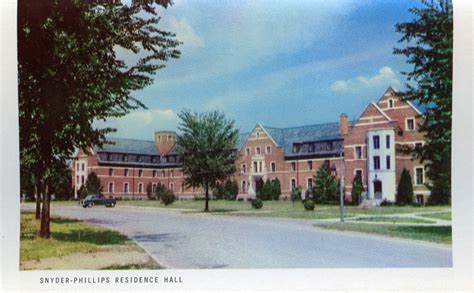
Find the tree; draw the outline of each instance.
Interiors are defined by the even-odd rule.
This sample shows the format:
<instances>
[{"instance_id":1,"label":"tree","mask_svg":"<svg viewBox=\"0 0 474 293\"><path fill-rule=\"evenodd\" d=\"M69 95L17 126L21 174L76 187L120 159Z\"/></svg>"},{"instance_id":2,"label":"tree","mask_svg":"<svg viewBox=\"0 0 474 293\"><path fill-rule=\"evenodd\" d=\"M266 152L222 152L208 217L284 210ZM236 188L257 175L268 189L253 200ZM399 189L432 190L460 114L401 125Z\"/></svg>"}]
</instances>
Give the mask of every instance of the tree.
<instances>
[{"instance_id":1,"label":"tree","mask_svg":"<svg viewBox=\"0 0 474 293\"><path fill-rule=\"evenodd\" d=\"M280 182L278 178L276 178L272 181L273 185L273 189L272 198L274 200L279 200L279 198L281 194L281 186Z\"/></svg>"},{"instance_id":2,"label":"tree","mask_svg":"<svg viewBox=\"0 0 474 293\"><path fill-rule=\"evenodd\" d=\"M228 179L225 181L223 195L224 195L224 199L229 200L235 200L236 197L238 193L238 183L235 181Z\"/></svg>"},{"instance_id":3,"label":"tree","mask_svg":"<svg viewBox=\"0 0 474 293\"><path fill-rule=\"evenodd\" d=\"M315 183L313 189L313 195L315 202L319 203L338 202L338 191L339 189L337 180L332 176L331 176L329 167L327 164L323 164L316 173L314 177L314 181Z\"/></svg>"},{"instance_id":4,"label":"tree","mask_svg":"<svg viewBox=\"0 0 474 293\"><path fill-rule=\"evenodd\" d=\"M423 147L415 148L414 152L416 157L426 164L426 173L433 183L427 186L431 189L430 202L435 203L450 203L451 195L451 154L452 98L453 38L453 9L451 0L440 0L432 1L422 0L424 7L409 9L416 18L410 22L396 23L396 31L403 34L400 43L407 43L407 48L394 48L394 54L407 56L407 63L414 65L412 72L402 72L412 84L406 83L407 90L401 95L404 99L417 102L424 106L425 110L423 115L424 121L420 126L420 130L426 133L426 142Z\"/></svg>"},{"instance_id":5,"label":"tree","mask_svg":"<svg viewBox=\"0 0 474 293\"><path fill-rule=\"evenodd\" d=\"M365 191L360 174L357 174L354 178L352 184L352 189L351 193L352 203L356 205L360 204L359 203L361 194Z\"/></svg>"},{"instance_id":6,"label":"tree","mask_svg":"<svg viewBox=\"0 0 474 293\"><path fill-rule=\"evenodd\" d=\"M213 190L213 195L214 199L223 199L224 195L224 185L226 185L220 182L218 182L217 181L216 186Z\"/></svg>"},{"instance_id":7,"label":"tree","mask_svg":"<svg viewBox=\"0 0 474 293\"><path fill-rule=\"evenodd\" d=\"M274 185L270 179L267 179L262 188L261 193L261 199L264 200L270 200L272 199L272 195L274 191Z\"/></svg>"},{"instance_id":8,"label":"tree","mask_svg":"<svg viewBox=\"0 0 474 293\"><path fill-rule=\"evenodd\" d=\"M411 176L409 172L405 167L402 171L400 181L397 187L397 190L396 203L401 205L402 204L412 204L413 202L413 195L414 197L413 189L412 180Z\"/></svg>"},{"instance_id":9,"label":"tree","mask_svg":"<svg viewBox=\"0 0 474 293\"><path fill-rule=\"evenodd\" d=\"M178 115L181 120L179 127L181 133L177 137L177 152L181 159L183 172L186 176L184 181L187 186L192 187L203 187L205 191L205 207L204 211L209 211L209 189L215 189L218 181L222 181L234 174L236 170L235 165L236 154L235 147L237 140L238 132L235 128L234 121L228 119L222 114L217 111L199 113L195 113L185 110Z\"/></svg>"},{"instance_id":10,"label":"tree","mask_svg":"<svg viewBox=\"0 0 474 293\"><path fill-rule=\"evenodd\" d=\"M95 172L92 172L88 174L85 184L85 187L87 195L94 194L102 194L103 188L100 180Z\"/></svg>"},{"instance_id":11,"label":"tree","mask_svg":"<svg viewBox=\"0 0 474 293\"><path fill-rule=\"evenodd\" d=\"M256 181L255 186L256 197L261 198L262 196L262 191L264 186L264 182L262 178L260 178Z\"/></svg>"},{"instance_id":12,"label":"tree","mask_svg":"<svg viewBox=\"0 0 474 293\"><path fill-rule=\"evenodd\" d=\"M20 128L20 159L35 178L35 184L42 195L41 220L40 237L49 238L50 232L49 222L51 189L53 166L56 162L64 162L71 157L75 149L86 149L94 144L100 146L106 141L105 135L115 130L110 128L100 129L93 126L94 121L123 116L132 110L146 106L131 94L154 82L152 76L158 70L164 67L164 62L171 58L179 58L179 51L173 49L180 44L171 33L159 30L155 2L165 8L170 4L170 0L142 1L132 1L129 5L118 1L103 0L89 1L70 0L58 1L33 1L19 0L18 5L18 27L19 120ZM123 50L138 57L137 61L127 63L118 57L117 50Z\"/></svg>"},{"instance_id":13,"label":"tree","mask_svg":"<svg viewBox=\"0 0 474 293\"><path fill-rule=\"evenodd\" d=\"M50 189L51 194L54 194L56 199L68 200L74 196L74 190L72 186L72 174L69 164L58 161L54 166L53 171L51 175L52 178L51 183L51 191Z\"/></svg>"},{"instance_id":14,"label":"tree","mask_svg":"<svg viewBox=\"0 0 474 293\"><path fill-rule=\"evenodd\" d=\"M297 187L292 189L290 195L292 202L293 208L294 206L294 202L297 201L301 200L301 195L302 191L300 186Z\"/></svg>"}]
</instances>

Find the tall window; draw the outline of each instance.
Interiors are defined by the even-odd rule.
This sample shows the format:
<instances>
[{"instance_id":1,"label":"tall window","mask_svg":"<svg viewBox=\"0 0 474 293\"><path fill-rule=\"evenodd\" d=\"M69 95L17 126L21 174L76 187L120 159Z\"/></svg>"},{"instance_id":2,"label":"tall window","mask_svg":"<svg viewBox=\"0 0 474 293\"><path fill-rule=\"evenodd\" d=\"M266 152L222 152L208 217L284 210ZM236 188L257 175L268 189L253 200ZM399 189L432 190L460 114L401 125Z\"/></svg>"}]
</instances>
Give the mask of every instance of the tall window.
<instances>
[{"instance_id":1,"label":"tall window","mask_svg":"<svg viewBox=\"0 0 474 293\"><path fill-rule=\"evenodd\" d=\"M113 176L113 168L109 168L109 176Z\"/></svg>"},{"instance_id":2,"label":"tall window","mask_svg":"<svg viewBox=\"0 0 474 293\"><path fill-rule=\"evenodd\" d=\"M291 171L295 171L296 169L296 164L297 163L293 162L291 164Z\"/></svg>"},{"instance_id":3,"label":"tall window","mask_svg":"<svg viewBox=\"0 0 474 293\"><path fill-rule=\"evenodd\" d=\"M129 187L128 183L124 183L124 193L128 193L129 191Z\"/></svg>"},{"instance_id":4,"label":"tall window","mask_svg":"<svg viewBox=\"0 0 474 293\"><path fill-rule=\"evenodd\" d=\"M241 192L244 193L246 192L246 182L244 179L241 183Z\"/></svg>"},{"instance_id":5,"label":"tall window","mask_svg":"<svg viewBox=\"0 0 474 293\"><path fill-rule=\"evenodd\" d=\"M259 155L261 154L261 151L260 147L256 147L256 154Z\"/></svg>"},{"instance_id":6,"label":"tall window","mask_svg":"<svg viewBox=\"0 0 474 293\"><path fill-rule=\"evenodd\" d=\"M355 170L355 177L360 177L362 180L362 170L358 169L359 170Z\"/></svg>"},{"instance_id":7,"label":"tall window","mask_svg":"<svg viewBox=\"0 0 474 293\"><path fill-rule=\"evenodd\" d=\"M410 118L406 120L406 130L411 131L413 131L415 128L415 120L414 118Z\"/></svg>"},{"instance_id":8,"label":"tall window","mask_svg":"<svg viewBox=\"0 0 474 293\"><path fill-rule=\"evenodd\" d=\"M357 159L361 159L362 157L362 147L360 146L356 146L355 149L355 158Z\"/></svg>"},{"instance_id":9,"label":"tall window","mask_svg":"<svg viewBox=\"0 0 474 293\"><path fill-rule=\"evenodd\" d=\"M374 166L374 170L379 170L380 168L380 157L378 156L374 156L373 158Z\"/></svg>"},{"instance_id":10,"label":"tall window","mask_svg":"<svg viewBox=\"0 0 474 293\"><path fill-rule=\"evenodd\" d=\"M80 169L80 163L78 162L76 162L76 170L79 171Z\"/></svg>"},{"instance_id":11,"label":"tall window","mask_svg":"<svg viewBox=\"0 0 474 293\"><path fill-rule=\"evenodd\" d=\"M129 170L128 169L124 169L124 177L127 177L128 176L128 172Z\"/></svg>"},{"instance_id":12,"label":"tall window","mask_svg":"<svg viewBox=\"0 0 474 293\"><path fill-rule=\"evenodd\" d=\"M312 190L313 186L313 180L312 178L308 178L307 181L307 188L308 190Z\"/></svg>"},{"instance_id":13,"label":"tall window","mask_svg":"<svg viewBox=\"0 0 474 293\"><path fill-rule=\"evenodd\" d=\"M170 172L170 177L174 177L174 172L172 169Z\"/></svg>"},{"instance_id":14,"label":"tall window","mask_svg":"<svg viewBox=\"0 0 474 293\"><path fill-rule=\"evenodd\" d=\"M242 174L243 174L247 173L246 166L246 164L242 164L241 170Z\"/></svg>"},{"instance_id":15,"label":"tall window","mask_svg":"<svg viewBox=\"0 0 474 293\"><path fill-rule=\"evenodd\" d=\"M311 161L307 161L308 166L308 170L313 170L313 162Z\"/></svg>"},{"instance_id":16,"label":"tall window","mask_svg":"<svg viewBox=\"0 0 474 293\"><path fill-rule=\"evenodd\" d=\"M418 167L415 169L416 185L423 185L424 183L424 171L423 167Z\"/></svg>"},{"instance_id":17,"label":"tall window","mask_svg":"<svg viewBox=\"0 0 474 293\"><path fill-rule=\"evenodd\" d=\"M295 189L296 187L296 179L291 179L291 190Z\"/></svg>"},{"instance_id":18,"label":"tall window","mask_svg":"<svg viewBox=\"0 0 474 293\"><path fill-rule=\"evenodd\" d=\"M142 177L143 175L143 170L140 169L138 173L138 177Z\"/></svg>"},{"instance_id":19,"label":"tall window","mask_svg":"<svg viewBox=\"0 0 474 293\"><path fill-rule=\"evenodd\" d=\"M266 154L271 154L271 146L267 146L266 149Z\"/></svg>"},{"instance_id":20,"label":"tall window","mask_svg":"<svg viewBox=\"0 0 474 293\"><path fill-rule=\"evenodd\" d=\"M391 161L391 157L390 156L386 156L386 169L389 170L391 169L391 164L390 166Z\"/></svg>"},{"instance_id":21,"label":"tall window","mask_svg":"<svg viewBox=\"0 0 474 293\"><path fill-rule=\"evenodd\" d=\"M157 175L157 171L155 170L153 170L152 175L154 177L158 176Z\"/></svg>"},{"instance_id":22,"label":"tall window","mask_svg":"<svg viewBox=\"0 0 474 293\"><path fill-rule=\"evenodd\" d=\"M249 156L250 156L250 148L246 148L245 151L246 155Z\"/></svg>"},{"instance_id":23,"label":"tall window","mask_svg":"<svg viewBox=\"0 0 474 293\"><path fill-rule=\"evenodd\" d=\"M389 99L388 102L388 108L393 108L393 99Z\"/></svg>"},{"instance_id":24,"label":"tall window","mask_svg":"<svg viewBox=\"0 0 474 293\"><path fill-rule=\"evenodd\" d=\"M379 149L380 147L380 137L378 135L374 135L373 138L373 148L375 149Z\"/></svg>"},{"instance_id":25,"label":"tall window","mask_svg":"<svg viewBox=\"0 0 474 293\"><path fill-rule=\"evenodd\" d=\"M260 173L263 172L262 161L260 161L259 164L259 171Z\"/></svg>"},{"instance_id":26,"label":"tall window","mask_svg":"<svg viewBox=\"0 0 474 293\"><path fill-rule=\"evenodd\" d=\"M109 182L108 191L110 193L114 192L113 191L113 182Z\"/></svg>"},{"instance_id":27,"label":"tall window","mask_svg":"<svg viewBox=\"0 0 474 293\"><path fill-rule=\"evenodd\" d=\"M276 163L275 162L271 162L271 172L276 172Z\"/></svg>"},{"instance_id":28,"label":"tall window","mask_svg":"<svg viewBox=\"0 0 474 293\"><path fill-rule=\"evenodd\" d=\"M314 144L312 143L311 142L308 146L308 152L314 152Z\"/></svg>"},{"instance_id":29,"label":"tall window","mask_svg":"<svg viewBox=\"0 0 474 293\"><path fill-rule=\"evenodd\" d=\"M254 173L257 173L258 171L257 167L258 168L257 162L253 162L253 168L254 166L253 170L254 168Z\"/></svg>"},{"instance_id":30,"label":"tall window","mask_svg":"<svg viewBox=\"0 0 474 293\"><path fill-rule=\"evenodd\" d=\"M257 132L256 135L257 139L261 138L260 137L260 132Z\"/></svg>"},{"instance_id":31,"label":"tall window","mask_svg":"<svg viewBox=\"0 0 474 293\"><path fill-rule=\"evenodd\" d=\"M390 135L386 135L386 148L389 149L390 149Z\"/></svg>"},{"instance_id":32,"label":"tall window","mask_svg":"<svg viewBox=\"0 0 474 293\"><path fill-rule=\"evenodd\" d=\"M138 191L139 193L143 193L143 185L144 184L140 183L138 185Z\"/></svg>"},{"instance_id":33,"label":"tall window","mask_svg":"<svg viewBox=\"0 0 474 293\"><path fill-rule=\"evenodd\" d=\"M166 173L164 169L162 172L162 177L164 178L166 175Z\"/></svg>"},{"instance_id":34,"label":"tall window","mask_svg":"<svg viewBox=\"0 0 474 293\"><path fill-rule=\"evenodd\" d=\"M156 187L157 187L156 183L153 183L152 186L152 193L155 193L156 191Z\"/></svg>"},{"instance_id":35,"label":"tall window","mask_svg":"<svg viewBox=\"0 0 474 293\"><path fill-rule=\"evenodd\" d=\"M174 191L174 185L172 182L170 185L170 191Z\"/></svg>"}]
</instances>

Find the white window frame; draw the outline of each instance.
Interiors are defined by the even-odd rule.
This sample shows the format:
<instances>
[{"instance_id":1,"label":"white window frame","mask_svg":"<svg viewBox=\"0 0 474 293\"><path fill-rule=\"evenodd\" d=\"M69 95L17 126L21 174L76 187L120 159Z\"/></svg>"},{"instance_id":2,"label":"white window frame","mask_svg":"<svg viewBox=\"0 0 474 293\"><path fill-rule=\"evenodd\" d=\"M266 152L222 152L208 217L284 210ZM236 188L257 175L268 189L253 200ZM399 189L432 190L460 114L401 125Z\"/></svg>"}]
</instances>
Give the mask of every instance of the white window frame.
<instances>
[{"instance_id":1,"label":"white window frame","mask_svg":"<svg viewBox=\"0 0 474 293\"><path fill-rule=\"evenodd\" d=\"M297 166L296 162L290 162L290 170L292 171L296 171L297 170Z\"/></svg>"},{"instance_id":2,"label":"white window frame","mask_svg":"<svg viewBox=\"0 0 474 293\"><path fill-rule=\"evenodd\" d=\"M290 178L290 193L293 189L293 182L294 180L295 184L294 188L297 188L297 182L295 177L291 177L293 178Z\"/></svg>"},{"instance_id":3,"label":"white window frame","mask_svg":"<svg viewBox=\"0 0 474 293\"><path fill-rule=\"evenodd\" d=\"M260 146L256 146L255 149L255 154L257 155L261 155L261 147Z\"/></svg>"},{"instance_id":4,"label":"white window frame","mask_svg":"<svg viewBox=\"0 0 474 293\"><path fill-rule=\"evenodd\" d=\"M354 170L353 177L355 178L357 174L357 171L361 171L361 181L364 182L364 170L361 168L355 168Z\"/></svg>"},{"instance_id":5,"label":"white window frame","mask_svg":"<svg viewBox=\"0 0 474 293\"><path fill-rule=\"evenodd\" d=\"M394 100L395 99L392 98L388 99L387 106L388 109L393 109L394 107Z\"/></svg>"},{"instance_id":6,"label":"white window frame","mask_svg":"<svg viewBox=\"0 0 474 293\"><path fill-rule=\"evenodd\" d=\"M245 163L242 163L241 166L241 174L246 174L247 173L246 170L247 172L247 167Z\"/></svg>"},{"instance_id":7,"label":"white window frame","mask_svg":"<svg viewBox=\"0 0 474 293\"><path fill-rule=\"evenodd\" d=\"M310 178L312 181L312 187L314 187L314 182L313 177L307 177L306 180L306 188L308 191L309 187L309 183L308 185Z\"/></svg>"},{"instance_id":8,"label":"white window frame","mask_svg":"<svg viewBox=\"0 0 474 293\"><path fill-rule=\"evenodd\" d=\"M373 164L373 170L381 170L381 164L380 155L374 155L372 160ZM378 168L376 168L376 164L375 163L377 157L378 159Z\"/></svg>"},{"instance_id":9,"label":"white window frame","mask_svg":"<svg viewBox=\"0 0 474 293\"><path fill-rule=\"evenodd\" d=\"M416 131L416 121L415 117L407 117L405 120L405 131ZM413 120L413 129L409 129L408 126L408 122L409 120Z\"/></svg>"},{"instance_id":10,"label":"white window frame","mask_svg":"<svg viewBox=\"0 0 474 293\"><path fill-rule=\"evenodd\" d=\"M129 182L124 182L123 185L123 192L126 194L130 193L130 187ZM126 191L125 186L127 186L127 190Z\"/></svg>"},{"instance_id":11,"label":"white window frame","mask_svg":"<svg viewBox=\"0 0 474 293\"><path fill-rule=\"evenodd\" d=\"M309 171L313 171L314 169L314 165L312 160L307 160L307 166ZM311 164L311 169L310 167Z\"/></svg>"},{"instance_id":12,"label":"white window frame","mask_svg":"<svg viewBox=\"0 0 474 293\"><path fill-rule=\"evenodd\" d=\"M354 159L358 160L363 159L363 150L362 146L354 146ZM360 148L361 152L360 153L360 157L357 156L357 148Z\"/></svg>"},{"instance_id":13,"label":"white window frame","mask_svg":"<svg viewBox=\"0 0 474 293\"><path fill-rule=\"evenodd\" d=\"M108 184L108 193L114 193L114 187L115 185L113 181L109 181ZM112 185L112 191L110 191L110 185Z\"/></svg>"},{"instance_id":14,"label":"white window frame","mask_svg":"<svg viewBox=\"0 0 474 293\"><path fill-rule=\"evenodd\" d=\"M143 184L142 182L138 182L138 193L140 194L144 193Z\"/></svg>"},{"instance_id":15,"label":"white window frame","mask_svg":"<svg viewBox=\"0 0 474 293\"><path fill-rule=\"evenodd\" d=\"M271 161L270 164L270 172L272 172L272 173L277 171L276 163L275 161ZM274 169L272 169L272 166L274 166Z\"/></svg>"},{"instance_id":16,"label":"white window frame","mask_svg":"<svg viewBox=\"0 0 474 293\"><path fill-rule=\"evenodd\" d=\"M157 184L156 183L152 183L152 193L155 193L156 192Z\"/></svg>"},{"instance_id":17,"label":"white window frame","mask_svg":"<svg viewBox=\"0 0 474 293\"><path fill-rule=\"evenodd\" d=\"M272 150L271 145L267 145L265 149L265 153L267 154L271 154L272 152Z\"/></svg>"},{"instance_id":18,"label":"white window frame","mask_svg":"<svg viewBox=\"0 0 474 293\"><path fill-rule=\"evenodd\" d=\"M246 148L245 149L245 154L246 156L250 156L251 155L250 148L248 147Z\"/></svg>"},{"instance_id":19,"label":"white window frame","mask_svg":"<svg viewBox=\"0 0 474 293\"><path fill-rule=\"evenodd\" d=\"M423 165L419 165L414 167L414 186L423 186L425 182L425 169ZM424 181L420 184L418 184L417 179L417 174L416 170L418 169L422 169L422 181Z\"/></svg>"}]
</instances>

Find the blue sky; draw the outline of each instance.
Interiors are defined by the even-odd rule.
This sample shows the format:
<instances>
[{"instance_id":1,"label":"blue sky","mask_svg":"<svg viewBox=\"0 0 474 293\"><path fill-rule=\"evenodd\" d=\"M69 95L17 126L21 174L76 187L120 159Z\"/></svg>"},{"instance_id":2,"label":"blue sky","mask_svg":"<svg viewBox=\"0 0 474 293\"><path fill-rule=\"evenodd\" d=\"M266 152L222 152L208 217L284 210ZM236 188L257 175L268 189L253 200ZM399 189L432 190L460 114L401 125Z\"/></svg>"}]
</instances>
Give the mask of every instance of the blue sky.
<instances>
[{"instance_id":1,"label":"blue sky","mask_svg":"<svg viewBox=\"0 0 474 293\"><path fill-rule=\"evenodd\" d=\"M351 119L356 119L368 102L377 100L390 85L400 89L406 81L399 71L411 70L404 57L392 55L393 47L404 46L396 41L402 36L395 32L395 23L414 19L407 9L419 4L417 1L314 1L185 1L175 0L175 4L162 12L161 27L177 34L178 40L183 41L181 58L169 61L166 68L156 74L154 84L133 94L148 106L149 110L138 110L124 117L96 124L100 127L105 125L115 127L119 130L111 136L151 140L156 130L176 130L179 122L177 115L183 108L197 111L220 110L236 122L236 126L243 132L248 132L259 122L267 126L285 127L338 121L339 113L347 113Z\"/></svg>"}]
</instances>

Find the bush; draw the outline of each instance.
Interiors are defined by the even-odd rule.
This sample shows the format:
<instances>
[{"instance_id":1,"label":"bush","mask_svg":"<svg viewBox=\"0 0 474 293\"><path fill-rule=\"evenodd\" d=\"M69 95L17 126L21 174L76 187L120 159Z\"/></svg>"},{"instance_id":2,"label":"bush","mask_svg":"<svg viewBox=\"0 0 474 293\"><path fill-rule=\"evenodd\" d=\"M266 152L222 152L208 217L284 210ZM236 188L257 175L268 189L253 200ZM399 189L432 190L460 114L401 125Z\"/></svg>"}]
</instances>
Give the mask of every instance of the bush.
<instances>
[{"instance_id":1,"label":"bush","mask_svg":"<svg viewBox=\"0 0 474 293\"><path fill-rule=\"evenodd\" d=\"M296 201L300 201L301 199L301 192L302 192L300 187L296 187L298 188L293 188L293 190L291 192L291 199L294 203Z\"/></svg>"},{"instance_id":2,"label":"bush","mask_svg":"<svg viewBox=\"0 0 474 293\"><path fill-rule=\"evenodd\" d=\"M303 202L303 207L304 205L305 210L309 211L313 211L315 207L315 204L313 200L312 199L308 199Z\"/></svg>"},{"instance_id":3,"label":"bush","mask_svg":"<svg viewBox=\"0 0 474 293\"><path fill-rule=\"evenodd\" d=\"M360 203L361 194L365 191L363 186L362 179L360 175L356 175L353 180L352 185L352 193L351 191L352 204L357 205Z\"/></svg>"},{"instance_id":4,"label":"bush","mask_svg":"<svg viewBox=\"0 0 474 293\"><path fill-rule=\"evenodd\" d=\"M146 190L148 199L153 200L155 199L155 197L153 193L153 187L151 182L149 182L146 187Z\"/></svg>"},{"instance_id":5,"label":"bush","mask_svg":"<svg viewBox=\"0 0 474 293\"><path fill-rule=\"evenodd\" d=\"M394 206L395 204L395 203L386 199L384 199L380 204L380 206Z\"/></svg>"},{"instance_id":6,"label":"bush","mask_svg":"<svg viewBox=\"0 0 474 293\"><path fill-rule=\"evenodd\" d=\"M175 200L175 196L173 192L169 191L166 191L161 194L161 202L166 206L174 202Z\"/></svg>"},{"instance_id":7,"label":"bush","mask_svg":"<svg viewBox=\"0 0 474 293\"><path fill-rule=\"evenodd\" d=\"M261 199L257 198L252 200L251 199L251 204L253 208L257 209L261 209L263 206L263 201Z\"/></svg>"},{"instance_id":8,"label":"bush","mask_svg":"<svg viewBox=\"0 0 474 293\"><path fill-rule=\"evenodd\" d=\"M413 202L413 197L414 195L413 190L412 179L409 172L406 168L404 168L401 174L400 182L399 183L397 187L397 191L396 202L399 205L408 204L412 204Z\"/></svg>"},{"instance_id":9,"label":"bush","mask_svg":"<svg viewBox=\"0 0 474 293\"><path fill-rule=\"evenodd\" d=\"M280 182L278 178L276 178L271 182L273 183L273 187L272 198L274 200L279 200L279 198L281 194L281 186Z\"/></svg>"},{"instance_id":10,"label":"bush","mask_svg":"<svg viewBox=\"0 0 474 293\"><path fill-rule=\"evenodd\" d=\"M167 190L166 186L164 184L158 183L155 190L153 199L158 200L160 200L162 196Z\"/></svg>"}]
</instances>

